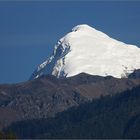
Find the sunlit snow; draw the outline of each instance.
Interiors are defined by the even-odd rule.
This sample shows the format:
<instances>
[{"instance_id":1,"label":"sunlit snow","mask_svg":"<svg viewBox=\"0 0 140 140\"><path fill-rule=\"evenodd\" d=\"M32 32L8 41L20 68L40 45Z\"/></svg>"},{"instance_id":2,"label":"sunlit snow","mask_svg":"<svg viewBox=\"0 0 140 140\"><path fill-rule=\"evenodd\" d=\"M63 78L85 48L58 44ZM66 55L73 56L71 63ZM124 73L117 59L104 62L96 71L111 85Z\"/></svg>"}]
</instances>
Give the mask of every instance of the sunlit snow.
<instances>
[{"instance_id":1,"label":"sunlit snow","mask_svg":"<svg viewBox=\"0 0 140 140\"><path fill-rule=\"evenodd\" d=\"M73 28L71 33L66 34L63 38L62 37L54 47L54 51L52 55L36 69L31 78L32 79L36 78L42 75L51 74L59 78L62 77L68 77L76 75L82 72L88 73L88 74L104 76L110 75L118 78L125 77L136 69L140 69L140 50L137 46L126 44L124 43L111 38L107 35L102 32L95 29L85 24L81 25L79 25Z\"/></svg>"}]
</instances>

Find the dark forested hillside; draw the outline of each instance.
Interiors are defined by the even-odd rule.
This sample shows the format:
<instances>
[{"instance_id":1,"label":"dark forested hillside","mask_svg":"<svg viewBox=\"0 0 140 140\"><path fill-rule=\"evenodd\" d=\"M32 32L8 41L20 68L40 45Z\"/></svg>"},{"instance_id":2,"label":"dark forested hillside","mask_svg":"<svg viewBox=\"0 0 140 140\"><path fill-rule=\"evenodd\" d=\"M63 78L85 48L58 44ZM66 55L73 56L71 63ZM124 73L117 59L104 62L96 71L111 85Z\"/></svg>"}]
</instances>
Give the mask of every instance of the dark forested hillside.
<instances>
[{"instance_id":1,"label":"dark forested hillside","mask_svg":"<svg viewBox=\"0 0 140 140\"><path fill-rule=\"evenodd\" d=\"M140 79L131 77L132 78L124 78L120 79L110 76L104 77L86 74L87 73L82 73L75 76L63 79L59 79L54 76L50 75L40 77L40 78L29 81L22 83L7 85L0 85L0 115L0 130L10 125L14 122L19 121L35 119L40 119L45 118L54 117L57 113L65 111L71 107L78 106L86 102L90 102L94 99L100 98L100 96L114 95L135 87L140 85Z\"/></svg>"},{"instance_id":2,"label":"dark forested hillside","mask_svg":"<svg viewBox=\"0 0 140 140\"><path fill-rule=\"evenodd\" d=\"M87 103L83 104L78 107L73 107L64 112L60 113L57 114L55 118L46 119L30 120L18 122L14 123L6 129L5 128L5 132L13 132L19 138L131 138L140 138L140 86L139 86L132 89L113 96L110 95L105 97L101 97L100 99L94 99L91 103Z\"/></svg>"}]
</instances>

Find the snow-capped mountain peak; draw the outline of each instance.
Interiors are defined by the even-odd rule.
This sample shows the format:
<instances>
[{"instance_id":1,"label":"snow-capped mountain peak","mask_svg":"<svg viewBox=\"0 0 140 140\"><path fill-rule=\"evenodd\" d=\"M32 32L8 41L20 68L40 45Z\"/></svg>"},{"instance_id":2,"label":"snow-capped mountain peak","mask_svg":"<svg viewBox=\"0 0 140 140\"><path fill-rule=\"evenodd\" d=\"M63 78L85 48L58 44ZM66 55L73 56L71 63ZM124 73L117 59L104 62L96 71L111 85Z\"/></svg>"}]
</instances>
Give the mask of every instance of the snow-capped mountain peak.
<instances>
[{"instance_id":1,"label":"snow-capped mountain peak","mask_svg":"<svg viewBox=\"0 0 140 140\"><path fill-rule=\"evenodd\" d=\"M34 72L31 77L31 79L37 78L41 76L42 75L50 74L55 76L59 78L62 77L68 77L76 75L83 72L90 74L95 75L105 76L110 75L118 78L125 77L136 69L140 69L140 50L137 46L126 44L124 43L111 38L107 35L106 34L91 27L85 24L81 24L83 25L78 25L73 28L71 32L67 34L62 38L58 41L54 48L53 54L44 62L38 66L38 67Z\"/></svg>"},{"instance_id":2,"label":"snow-capped mountain peak","mask_svg":"<svg viewBox=\"0 0 140 140\"><path fill-rule=\"evenodd\" d=\"M72 31L73 32L78 32L76 31L81 32L83 32L88 34L92 34L93 37L93 33L96 37L98 36L103 37L107 37L107 35L102 32L97 30L94 28L93 28L86 24L81 24L83 25L78 25L73 28Z\"/></svg>"}]
</instances>

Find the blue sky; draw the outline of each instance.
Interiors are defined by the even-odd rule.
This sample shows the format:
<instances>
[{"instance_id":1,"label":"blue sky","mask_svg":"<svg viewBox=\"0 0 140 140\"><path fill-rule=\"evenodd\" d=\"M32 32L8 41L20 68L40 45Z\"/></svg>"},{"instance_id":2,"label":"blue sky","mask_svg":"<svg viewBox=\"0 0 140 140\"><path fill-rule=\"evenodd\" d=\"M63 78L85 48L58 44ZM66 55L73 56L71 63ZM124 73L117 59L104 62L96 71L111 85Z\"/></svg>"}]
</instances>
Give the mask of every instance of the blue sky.
<instances>
[{"instance_id":1,"label":"blue sky","mask_svg":"<svg viewBox=\"0 0 140 140\"><path fill-rule=\"evenodd\" d=\"M121 41L139 46L140 46L140 1L120 1L116 2L110 1L76 1L78 2L72 1L52 1L29 1L22 2L14 1L9 1L3 2L1 0L0 5L0 83L15 83L25 81L29 78L32 73L37 66L39 64L44 61L47 57L52 51L54 45L58 40L60 38L68 32L75 26L79 24L87 24L95 28L104 32L110 36Z\"/></svg>"}]
</instances>

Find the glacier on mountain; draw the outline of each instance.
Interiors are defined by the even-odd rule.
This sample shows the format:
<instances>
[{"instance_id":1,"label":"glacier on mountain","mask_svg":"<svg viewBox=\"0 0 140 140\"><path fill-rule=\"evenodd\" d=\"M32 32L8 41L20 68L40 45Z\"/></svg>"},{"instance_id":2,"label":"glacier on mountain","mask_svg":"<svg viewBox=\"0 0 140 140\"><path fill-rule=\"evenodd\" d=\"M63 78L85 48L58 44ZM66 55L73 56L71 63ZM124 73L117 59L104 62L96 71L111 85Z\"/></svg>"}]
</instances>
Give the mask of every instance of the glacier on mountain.
<instances>
[{"instance_id":1,"label":"glacier on mountain","mask_svg":"<svg viewBox=\"0 0 140 140\"><path fill-rule=\"evenodd\" d=\"M110 37L104 33L93 28L85 24L83 24L74 27L71 32L62 37L54 47L54 50L52 55L44 62L38 66L36 70L32 73L31 79L34 79L40 77L40 76L50 74L55 76L58 78L70 77L78 74L84 72L92 75L107 76L109 75L115 77L119 78L126 77L136 69L140 69L140 50L137 46L133 45L126 44L120 41L118 41Z\"/></svg>"}]
</instances>

